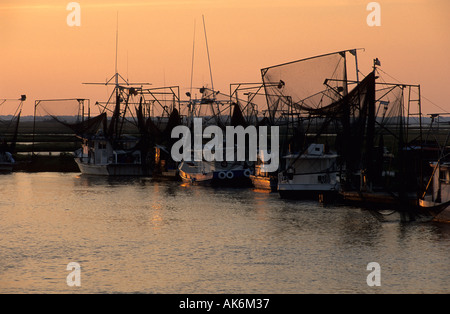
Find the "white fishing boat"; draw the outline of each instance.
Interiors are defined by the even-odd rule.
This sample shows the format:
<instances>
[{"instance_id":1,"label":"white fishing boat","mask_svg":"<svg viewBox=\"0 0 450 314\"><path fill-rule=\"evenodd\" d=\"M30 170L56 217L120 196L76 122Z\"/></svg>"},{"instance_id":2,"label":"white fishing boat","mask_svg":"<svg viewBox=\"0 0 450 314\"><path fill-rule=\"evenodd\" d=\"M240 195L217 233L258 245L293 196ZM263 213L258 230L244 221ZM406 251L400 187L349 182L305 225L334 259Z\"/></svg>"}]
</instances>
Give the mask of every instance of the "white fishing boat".
<instances>
[{"instance_id":1,"label":"white fishing boat","mask_svg":"<svg viewBox=\"0 0 450 314\"><path fill-rule=\"evenodd\" d=\"M145 115L144 85L151 85L147 83L131 83L118 73L117 58L117 44L116 53L115 74L105 83L83 83L88 84L113 85L114 89L105 105L96 102L101 109L101 114L79 124L83 126L82 131L75 132L77 136L82 139L82 148L75 152L75 160L82 174L117 176L134 176L151 175L152 171L148 161L151 149L149 138L148 123L152 123L151 117ZM108 123L106 115L108 110L113 113ZM118 34L116 34L116 42L118 39Z\"/></svg>"},{"instance_id":2,"label":"white fishing boat","mask_svg":"<svg viewBox=\"0 0 450 314\"><path fill-rule=\"evenodd\" d=\"M420 209L433 216L435 220L440 221L450 222L450 163L433 162L429 164L433 169L432 175L430 179L426 190L423 196L419 201Z\"/></svg>"},{"instance_id":3,"label":"white fishing boat","mask_svg":"<svg viewBox=\"0 0 450 314\"><path fill-rule=\"evenodd\" d=\"M289 198L316 197L322 198L333 195L339 191L340 186L338 172L337 161L338 155L325 152L325 148L323 144L311 144L304 154L290 154L283 157L286 161L286 169L279 173L278 182L278 192L282 198Z\"/></svg>"},{"instance_id":4,"label":"white fishing boat","mask_svg":"<svg viewBox=\"0 0 450 314\"><path fill-rule=\"evenodd\" d=\"M192 184L205 185L210 184L213 178L214 174L214 168L212 163L209 163L200 161L183 161L179 166L178 171L179 169L179 175L183 181L183 182Z\"/></svg>"},{"instance_id":5,"label":"white fishing boat","mask_svg":"<svg viewBox=\"0 0 450 314\"><path fill-rule=\"evenodd\" d=\"M134 148L138 144L138 139L131 137L125 137L120 139L121 149L114 149L111 142L107 140L104 136L97 136L99 135L83 139L82 148L81 148L75 152L75 160L82 174L96 175L119 176L125 176L129 175L134 176L139 176L144 174L143 169L140 150Z\"/></svg>"},{"instance_id":6,"label":"white fishing boat","mask_svg":"<svg viewBox=\"0 0 450 314\"><path fill-rule=\"evenodd\" d=\"M208 161L201 160L203 161L185 161L181 162L179 168L178 167L180 177L184 182L192 184L236 186L251 185L250 175L252 174L251 168L244 162Z\"/></svg>"},{"instance_id":7,"label":"white fishing boat","mask_svg":"<svg viewBox=\"0 0 450 314\"><path fill-rule=\"evenodd\" d=\"M241 161L235 161L231 162L223 161L208 161L204 159L196 162L193 157L194 161L189 161L183 160L180 164L178 168L179 175L184 182L199 185L239 186L251 185L250 175L253 173L249 162ZM192 156L196 156L194 152Z\"/></svg>"}]
</instances>

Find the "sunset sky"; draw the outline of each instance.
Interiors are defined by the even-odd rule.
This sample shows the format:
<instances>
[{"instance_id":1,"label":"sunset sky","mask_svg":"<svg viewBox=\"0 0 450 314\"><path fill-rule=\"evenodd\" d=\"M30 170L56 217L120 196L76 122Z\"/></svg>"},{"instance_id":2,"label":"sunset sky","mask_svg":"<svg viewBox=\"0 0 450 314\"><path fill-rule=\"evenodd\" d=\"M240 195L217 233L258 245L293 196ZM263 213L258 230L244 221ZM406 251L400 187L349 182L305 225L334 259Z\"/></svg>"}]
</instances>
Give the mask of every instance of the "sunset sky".
<instances>
[{"instance_id":1,"label":"sunset sky","mask_svg":"<svg viewBox=\"0 0 450 314\"><path fill-rule=\"evenodd\" d=\"M261 82L261 69L269 66L331 52L355 48L366 48L358 54L360 69L364 74L369 72L374 58L380 58L381 69L396 79L408 84L421 84L422 108L425 113L450 112L450 0L399 0L377 1L381 7L381 26L369 27L366 22L368 0L130 0L79 0L81 11L81 26L68 26L66 20L70 11L66 10L68 0L0 0L0 98L17 98L26 93L25 114L32 114L35 99L66 98L89 98L93 102L107 100L112 87L83 85L82 82L104 82L114 74L117 16L119 29L118 56L118 68L121 75L133 82L148 82L155 86L175 85L180 87L182 98L190 86L192 58L195 31L194 87L211 86L202 17L205 18L213 79L215 89L228 93L231 82Z\"/></svg>"}]
</instances>

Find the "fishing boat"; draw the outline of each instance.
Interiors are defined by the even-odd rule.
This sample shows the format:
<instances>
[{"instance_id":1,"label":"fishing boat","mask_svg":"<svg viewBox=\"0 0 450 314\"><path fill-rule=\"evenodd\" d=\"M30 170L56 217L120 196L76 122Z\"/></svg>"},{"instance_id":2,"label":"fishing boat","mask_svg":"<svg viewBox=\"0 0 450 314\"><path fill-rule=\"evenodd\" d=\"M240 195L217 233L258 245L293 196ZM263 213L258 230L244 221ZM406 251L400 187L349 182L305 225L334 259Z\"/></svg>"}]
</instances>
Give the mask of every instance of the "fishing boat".
<instances>
[{"instance_id":1,"label":"fishing boat","mask_svg":"<svg viewBox=\"0 0 450 314\"><path fill-rule=\"evenodd\" d=\"M180 164L178 169L179 175L183 182L195 185L209 185L214 177L214 169L212 164L203 162L191 161L182 161Z\"/></svg>"},{"instance_id":2,"label":"fishing boat","mask_svg":"<svg viewBox=\"0 0 450 314\"><path fill-rule=\"evenodd\" d=\"M148 147L142 143L142 138L136 128L136 124L129 120L128 109L131 105L133 97L138 95L138 89L125 85L118 84L119 74L115 73L115 87L110 99L114 96L115 102L108 101L100 114L92 118L89 117L76 124L66 125L74 130L76 135L81 141L81 148L74 152L74 157L81 173L89 175L124 176L133 176L150 175L151 173L146 163L146 155ZM107 108L110 103L114 105L113 113L111 119L107 120ZM125 127L129 129L130 133L124 131ZM143 108L136 108L137 111Z\"/></svg>"},{"instance_id":3,"label":"fishing boat","mask_svg":"<svg viewBox=\"0 0 450 314\"><path fill-rule=\"evenodd\" d=\"M228 186L251 186L251 181L250 177L252 173L251 167L246 162L234 161L236 162L218 161L210 161L202 160L200 161L182 161L180 164L178 169L180 178L186 183L197 185Z\"/></svg>"},{"instance_id":4,"label":"fishing boat","mask_svg":"<svg viewBox=\"0 0 450 314\"><path fill-rule=\"evenodd\" d=\"M239 161L236 154L238 149L237 144L233 147L227 147L225 140L223 146L223 158L234 153L234 161L219 160L195 160L196 151L192 153L191 159L196 161L183 160L179 165L178 170L180 178L187 183L199 185L228 186L242 187L251 186L252 184L250 177L253 173L254 162L250 162L249 160ZM224 129L228 126L240 126L245 127L248 125L238 104L231 102L229 96L204 87L199 89L202 96L200 100L190 98L188 105L188 116L187 125L189 129L193 130L196 124L195 120L200 120L199 128L202 130L209 125L214 125ZM210 142L202 145L201 151L196 154L202 156L204 150L210 151L215 150L215 145ZM192 95L187 93L189 97Z\"/></svg>"},{"instance_id":5,"label":"fishing boat","mask_svg":"<svg viewBox=\"0 0 450 314\"><path fill-rule=\"evenodd\" d=\"M419 200L420 210L434 217L436 221L450 222L450 162L438 162L429 163L433 170L433 171L426 189L423 195Z\"/></svg>"},{"instance_id":6,"label":"fishing boat","mask_svg":"<svg viewBox=\"0 0 450 314\"><path fill-rule=\"evenodd\" d=\"M312 143L304 153L290 154L283 157L286 161L286 169L279 174L278 181L278 192L282 198L315 197L319 197L322 202L326 198L331 197L337 194L340 188L339 175L339 171L337 163L338 155L334 153L329 153L325 151L325 144Z\"/></svg>"},{"instance_id":7,"label":"fishing boat","mask_svg":"<svg viewBox=\"0 0 450 314\"><path fill-rule=\"evenodd\" d=\"M405 217L413 217L420 214L417 197L420 193L423 181L422 170L423 158L422 149L416 149L422 145L420 85L397 83L390 83L383 78L384 71L380 70L381 63L378 58L373 59L373 68L366 76L358 69L357 48L308 58L262 69L263 80L268 103L268 112L272 124L287 118L293 120L291 125L299 124L302 135L297 142L300 148L289 152L305 152L298 154L288 154L281 159L287 162L279 176L278 188L280 194L296 194L293 190L304 191L321 189L338 192L338 197L348 203L374 208L382 207L402 211ZM347 66L351 60L347 58L348 53L354 56L356 77L352 80L348 76L352 72L347 70ZM318 145L308 146L310 144L326 143L330 150L337 153L326 154ZM413 117L417 121L415 125L411 123ZM310 166L313 161L318 166Z\"/></svg>"},{"instance_id":8,"label":"fishing boat","mask_svg":"<svg viewBox=\"0 0 450 314\"><path fill-rule=\"evenodd\" d=\"M170 144L171 129L180 123L180 117L174 104L168 106L160 104L164 111L159 117L145 116L144 112L149 111L144 108L145 100L145 96L150 95L153 101L152 106L156 103L155 89L136 89L118 85L117 90L115 109L107 127L106 112L85 122L90 125L89 131L77 132L78 136L82 139L82 148L75 153L75 160L79 167L81 172L85 174L119 176L150 176L154 173L160 177L177 179L176 166L171 159L170 155L165 147ZM131 106L133 96L140 96L139 105L136 105L136 121L126 116L126 109ZM132 131L128 134L123 131L125 124ZM125 101L122 110L121 103L123 98Z\"/></svg>"},{"instance_id":9,"label":"fishing boat","mask_svg":"<svg viewBox=\"0 0 450 314\"><path fill-rule=\"evenodd\" d=\"M179 172L178 167L178 163L172 159L171 154L165 146L160 145L156 144L154 151L154 160L153 179L156 180L158 179L163 180L176 181L180 180Z\"/></svg>"},{"instance_id":10,"label":"fishing boat","mask_svg":"<svg viewBox=\"0 0 450 314\"><path fill-rule=\"evenodd\" d=\"M101 115L97 117L99 124L97 130L90 128L90 132L76 133L82 140L82 148L76 152L75 159L82 173L99 175L142 176L151 176L156 168L156 173L165 172L158 158L158 165L155 164L155 157L160 157L160 150L170 139L170 132L173 127L180 123L180 119L176 105L177 99L179 102L179 91L177 86L150 88L143 88L151 83L131 83L119 74L117 68L117 44L116 46L116 55L115 74L105 83L84 83L91 84L113 85L114 89L108 101L102 108ZM105 116L108 111L113 112L109 122ZM172 104L167 106L166 101Z\"/></svg>"},{"instance_id":11,"label":"fishing boat","mask_svg":"<svg viewBox=\"0 0 450 314\"><path fill-rule=\"evenodd\" d=\"M278 174L278 192L282 198L319 198L320 202L335 196L341 188L339 173L342 163L341 145L334 143L345 126L343 122L345 113L339 102L348 95L347 64L346 57L347 53L356 54L356 50L349 50L317 56L272 66L261 70L268 109L267 113L268 123L280 127L283 145L280 149L280 170Z\"/></svg>"},{"instance_id":12,"label":"fishing boat","mask_svg":"<svg viewBox=\"0 0 450 314\"><path fill-rule=\"evenodd\" d=\"M114 143L108 140L108 138L100 134L89 137L85 136L81 148L75 152L75 160L82 174L96 175L119 176L139 176L144 174L142 164L141 151L135 147L139 143L139 139L135 137L121 137L120 142L121 148L114 148ZM117 139L115 143L118 144Z\"/></svg>"},{"instance_id":13,"label":"fishing boat","mask_svg":"<svg viewBox=\"0 0 450 314\"><path fill-rule=\"evenodd\" d=\"M264 152L260 152L259 157L258 155L257 161L254 168L254 173L250 174L250 179L254 187L259 190L267 190L271 192L276 192L278 183L278 171L271 172L265 171L264 167L267 162L265 157Z\"/></svg>"}]
</instances>

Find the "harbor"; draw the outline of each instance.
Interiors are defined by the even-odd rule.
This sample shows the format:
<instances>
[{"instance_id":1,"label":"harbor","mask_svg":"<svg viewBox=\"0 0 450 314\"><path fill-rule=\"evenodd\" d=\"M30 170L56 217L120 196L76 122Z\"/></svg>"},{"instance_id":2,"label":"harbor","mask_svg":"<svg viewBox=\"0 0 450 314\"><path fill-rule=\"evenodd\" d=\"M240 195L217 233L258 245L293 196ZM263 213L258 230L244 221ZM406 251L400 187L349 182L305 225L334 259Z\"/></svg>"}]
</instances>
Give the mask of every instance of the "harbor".
<instances>
[{"instance_id":1,"label":"harbor","mask_svg":"<svg viewBox=\"0 0 450 314\"><path fill-rule=\"evenodd\" d=\"M117 84L112 95L114 110L101 112L98 116L83 115L64 117L53 114L44 104L61 104L59 100L41 100L35 103L35 113L40 107L46 114L16 122L9 144L12 168L3 170L3 200L0 207L2 219L3 270L0 291L8 293L72 293L71 288L62 280L65 269L59 266L75 261L83 270L83 285L78 291L85 293L143 293L224 294L259 293L267 294L318 293L398 293L400 285L402 293L448 293L448 241L450 234L448 215L448 179L446 127L441 125L438 133L433 124L437 118L398 116L404 109L393 109L394 115L387 114L387 104L372 91L372 104L367 99L367 78L358 85L358 102L352 102L352 91L319 108L294 105L291 100L286 104L285 115L269 106L287 97L268 97L268 116L261 117L242 114L252 103L248 102L241 108L238 101L210 99L183 102L173 93L169 105L154 101L166 112L160 117L143 114L151 112L143 95L155 91L134 89ZM200 148L200 155L193 148L183 155L188 159L177 162L170 145L176 145L172 131L178 126L206 131L209 125L238 126L261 125L269 116L280 129L279 162L274 169L267 167L274 156L274 145L265 150L254 150L257 158L231 162L205 159L220 148L220 142L204 142L203 132L198 142L179 144ZM383 289L370 287L364 279L366 266L374 261L383 267ZM212 112L218 104L231 113L193 117L205 104ZM348 118L352 123L346 124L341 112L354 112L362 105L367 111ZM85 112L87 100L71 99L61 101L75 103L77 112ZM135 120L122 108L124 98L126 107L135 109ZM236 149L243 145L247 153L251 142L237 141ZM27 244L19 252L14 249L16 241ZM346 143L361 143L350 147L339 137L351 134ZM359 138L347 125L357 127L363 136ZM375 105L384 110L382 116L375 116ZM342 105L358 104L355 109L346 110ZM200 121L211 121L206 125L193 125ZM219 126L213 138L221 138ZM218 95L205 89L206 96ZM214 156L227 155L227 149ZM414 121L411 125L404 123L409 118ZM402 106L406 102L397 99L397 104ZM372 88L376 86L372 72ZM330 109L332 116L323 115ZM135 95L139 101L129 101Z\"/></svg>"},{"instance_id":2,"label":"harbor","mask_svg":"<svg viewBox=\"0 0 450 314\"><path fill-rule=\"evenodd\" d=\"M105 85L112 84L113 90L108 101L91 103L90 99L52 99L35 101L33 116L20 124L20 115L26 96L21 96L17 114L5 128L4 151L15 158L9 171L45 171L80 172L84 175L117 176L139 176L180 181L186 184L234 187L256 187L279 194L280 198L312 199L322 203L331 202L356 205L375 210L396 209L405 220L428 219L444 222L448 221L450 200L447 190L448 128L441 126L437 133L434 124L437 117L444 123L446 116L433 115L422 117L420 85L386 83L379 59L374 57L371 72L358 81L348 80L350 59L355 58L356 73L362 73L356 63L358 49L350 49L306 58L262 69L262 84L230 84L231 93L227 95L205 87L200 88L201 98L193 99L191 93L186 93L187 99L183 100L177 86L147 88L125 81L117 71ZM319 66L322 71L303 76L291 76L296 72ZM263 96L257 103L254 97L258 94ZM71 107L74 114L66 114Z\"/></svg>"},{"instance_id":3,"label":"harbor","mask_svg":"<svg viewBox=\"0 0 450 314\"><path fill-rule=\"evenodd\" d=\"M305 294L446 294L450 292L450 115L447 83L449 43L445 38L447 4L416 1L401 6L378 2L347 4L324 0L308 3L301 1L135 1L131 3L71 2L66 5L54 0L38 3L27 1L0 4L0 23L5 34L1 50L0 103L0 294L143 294L167 297L165 311L236 309L261 309L282 312L289 307L276 297Z\"/></svg>"}]
</instances>

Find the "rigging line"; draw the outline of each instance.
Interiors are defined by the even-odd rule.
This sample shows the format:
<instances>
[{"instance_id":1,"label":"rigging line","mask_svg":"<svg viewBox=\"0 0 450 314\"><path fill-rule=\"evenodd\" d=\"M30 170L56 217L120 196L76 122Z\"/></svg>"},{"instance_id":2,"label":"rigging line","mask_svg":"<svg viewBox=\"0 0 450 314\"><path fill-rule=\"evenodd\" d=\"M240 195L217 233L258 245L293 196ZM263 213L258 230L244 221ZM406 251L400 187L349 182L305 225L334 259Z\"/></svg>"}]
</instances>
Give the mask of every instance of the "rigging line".
<instances>
[{"instance_id":1,"label":"rigging line","mask_svg":"<svg viewBox=\"0 0 450 314\"><path fill-rule=\"evenodd\" d=\"M192 57L191 74L190 91L191 96L192 98L192 94L193 76L194 66L195 48L195 44L196 22L194 18L194 29L193 42Z\"/></svg>"},{"instance_id":2,"label":"rigging line","mask_svg":"<svg viewBox=\"0 0 450 314\"><path fill-rule=\"evenodd\" d=\"M438 108L442 110L443 110L444 113L450 113L450 112L446 111L446 109L444 109L429 99L422 95L421 96L421 97L429 102ZM401 82L384 71L382 69L378 68L377 69L381 71L388 76L401 84ZM412 91L417 94L419 94L414 90Z\"/></svg>"},{"instance_id":3,"label":"rigging line","mask_svg":"<svg viewBox=\"0 0 450 314\"><path fill-rule=\"evenodd\" d=\"M212 86L212 90L214 93L214 88L213 81L211 65L210 61L210 57L208 44L206 30L204 15L202 15L204 31L206 45L207 51L208 60L210 73L211 84ZM214 95L213 96L214 98Z\"/></svg>"},{"instance_id":4,"label":"rigging line","mask_svg":"<svg viewBox=\"0 0 450 314\"><path fill-rule=\"evenodd\" d=\"M118 12L117 12L116 29L116 47L115 64L116 81L116 85L118 82L118 76L117 78L118 68L117 66L118 62Z\"/></svg>"}]
</instances>

